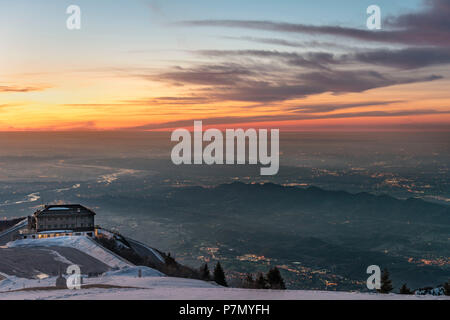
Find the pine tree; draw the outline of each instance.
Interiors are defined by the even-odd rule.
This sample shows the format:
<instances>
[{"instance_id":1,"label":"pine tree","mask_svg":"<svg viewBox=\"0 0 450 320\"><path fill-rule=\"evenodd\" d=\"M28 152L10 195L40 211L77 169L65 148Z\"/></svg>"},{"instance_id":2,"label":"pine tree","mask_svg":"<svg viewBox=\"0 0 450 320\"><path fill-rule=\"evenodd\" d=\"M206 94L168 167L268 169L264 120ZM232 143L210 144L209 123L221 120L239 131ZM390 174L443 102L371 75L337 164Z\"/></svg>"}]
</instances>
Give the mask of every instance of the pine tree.
<instances>
[{"instance_id":1,"label":"pine tree","mask_svg":"<svg viewBox=\"0 0 450 320\"><path fill-rule=\"evenodd\" d=\"M214 281L218 284L225 287L228 287L228 283L227 285L225 274L221 266L220 262L217 262L216 266L214 270Z\"/></svg>"},{"instance_id":2,"label":"pine tree","mask_svg":"<svg viewBox=\"0 0 450 320\"><path fill-rule=\"evenodd\" d=\"M269 285L271 289L277 289L284 290L286 289L284 281L278 268L277 267L273 267L275 268L270 269L268 273L267 274L267 278Z\"/></svg>"},{"instance_id":3,"label":"pine tree","mask_svg":"<svg viewBox=\"0 0 450 320\"><path fill-rule=\"evenodd\" d=\"M386 294L392 291L393 289L392 285L392 281L390 279L390 275L387 269L384 269L381 276L381 288L377 291L384 294Z\"/></svg>"},{"instance_id":4,"label":"pine tree","mask_svg":"<svg viewBox=\"0 0 450 320\"><path fill-rule=\"evenodd\" d=\"M400 289L399 293L402 294L413 294L413 292L405 285L407 284L403 284L401 288Z\"/></svg>"},{"instance_id":5,"label":"pine tree","mask_svg":"<svg viewBox=\"0 0 450 320\"><path fill-rule=\"evenodd\" d=\"M177 263L173 257L171 257L170 251L166 256L165 258L165 262L166 266L172 266L177 264Z\"/></svg>"},{"instance_id":6,"label":"pine tree","mask_svg":"<svg viewBox=\"0 0 450 320\"><path fill-rule=\"evenodd\" d=\"M254 289L255 287L255 280L253 278L252 274L248 273L245 278L242 282L242 287L248 289Z\"/></svg>"},{"instance_id":7,"label":"pine tree","mask_svg":"<svg viewBox=\"0 0 450 320\"><path fill-rule=\"evenodd\" d=\"M211 277L207 262L200 268L200 276L202 280L210 280L211 278Z\"/></svg>"},{"instance_id":8,"label":"pine tree","mask_svg":"<svg viewBox=\"0 0 450 320\"><path fill-rule=\"evenodd\" d=\"M268 286L267 281L263 274L261 273L259 273L256 280L255 284L255 288L258 289L268 289Z\"/></svg>"},{"instance_id":9,"label":"pine tree","mask_svg":"<svg viewBox=\"0 0 450 320\"><path fill-rule=\"evenodd\" d=\"M444 293L446 296L450 296L450 282L446 282L444 285Z\"/></svg>"}]
</instances>

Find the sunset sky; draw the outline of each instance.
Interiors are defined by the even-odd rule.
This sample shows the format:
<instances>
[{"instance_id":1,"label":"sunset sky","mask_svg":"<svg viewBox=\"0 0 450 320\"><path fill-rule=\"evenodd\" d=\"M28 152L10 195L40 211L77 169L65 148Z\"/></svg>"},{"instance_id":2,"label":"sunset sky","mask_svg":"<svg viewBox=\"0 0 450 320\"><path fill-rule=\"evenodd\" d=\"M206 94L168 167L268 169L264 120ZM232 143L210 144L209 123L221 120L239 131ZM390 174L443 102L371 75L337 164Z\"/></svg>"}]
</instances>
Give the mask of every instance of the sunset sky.
<instances>
[{"instance_id":1,"label":"sunset sky","mask_svg":"<svg viewBox=\"0 0 450 320\"><path fill-rule=\"evenodd\" d=\"M450 1L446 0L382 0L252 1L172 0L157 1L131 0L1 0L0 5L0 131L41 130L162 130L191 126L194 120L203 120L205 127L274 127L287 130L450 130ZM366 26L366 8L373 3L381 6L382 30L368 30ZM71 3L81 7L81 30L67 30L66 25L66 9Z\"/></svg>"}]
</instances>

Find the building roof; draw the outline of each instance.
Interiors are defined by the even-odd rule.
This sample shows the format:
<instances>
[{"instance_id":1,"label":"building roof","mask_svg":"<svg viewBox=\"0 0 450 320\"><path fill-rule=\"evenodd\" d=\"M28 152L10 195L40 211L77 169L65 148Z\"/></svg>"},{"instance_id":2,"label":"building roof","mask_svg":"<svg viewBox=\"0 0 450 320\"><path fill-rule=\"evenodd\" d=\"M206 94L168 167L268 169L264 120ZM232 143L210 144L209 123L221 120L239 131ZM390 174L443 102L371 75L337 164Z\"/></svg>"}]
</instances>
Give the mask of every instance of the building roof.
<instances>
[{"instance_id":1,"label":"building roof","mask_svg":"<svg viewBox=\"0 0 450 320\"><path fill-rule=\"evenodd\" d=\"M36 211L35 215L41 216L39 215L52 214L50 215L57 214L65 215L72 214L82 214L95 215L95 212L81 205L77 204L66 204L62 205L46 205L44 209Z\"/></svg>"}]
</instances>

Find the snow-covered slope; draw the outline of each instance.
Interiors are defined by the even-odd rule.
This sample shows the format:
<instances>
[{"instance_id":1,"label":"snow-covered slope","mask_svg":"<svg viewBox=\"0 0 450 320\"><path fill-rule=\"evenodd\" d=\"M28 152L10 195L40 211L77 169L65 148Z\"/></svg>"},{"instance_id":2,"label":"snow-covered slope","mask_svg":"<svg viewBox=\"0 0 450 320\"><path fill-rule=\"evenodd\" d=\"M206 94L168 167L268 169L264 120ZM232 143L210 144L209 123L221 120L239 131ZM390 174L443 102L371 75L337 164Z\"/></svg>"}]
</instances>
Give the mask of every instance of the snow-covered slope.
<instances>
[{"instance_id":1,"label":"snow-covered slope","mask_svg":"<svg viewBox=\"0 0 450 320\"><path fill-rule=\"evenodd\" d=\"M55 277L43 280L28 280L14 277L0 282L0 299L75 299L84 300L107 299L122 299L183 300L187 299L192 300L298 300L379 300L385 299L396 300L405 299L409 300L448 299L450 297L440 296L417 296L390 294L389 295L379 294L341 292L288 290L283 291L273 290L259 290L228 288L221 287L212 283L196 280L180 278L164 277L159 276L154 270L146 267L131 267L115 272L108 272L101 277L84 279L83 284L90 287L77 290L22 290L26 288L53 286L55 282ZM141 269L142 278L138 277L138 269ZM124 288L111 287L107 286L120 286Z\"/></svg>"},{"instance_id":2,"label":"snow-covered slope","mask_svg":"<svg viewBox=\"0 0 450 320\"><path fill-rule=\"evenodd\" d=\"M167 277L157 270L146 267L132 265L87 237L78 236L41 239L31 239L14 241L7 244L7 248L28 247L69 247L77 249L101 261L116 270L107 272L98 277L83 278L83 288L78 290L60 289L55 289L56 277L41 279L26 279L2 274L0 282L0 299L138 299L181 300L185 299L196 300L270 300L348 300L415 299L419 300L436 299L449 299L449 297L441 296L416 296L391 294L387 295L380 294L322 291L280 290L259 290L228 288L221 287L211 282L190 279ZM65 260L63 256L57 256L61 260Z\"/></svg>"},{"instance_id":3,"label":"snow-covered slope","mask_svg":"<svg viewBox=\"0 0 450 320\"><path fill-rule=\"evenodd\" d=\"M105 248L104 248L88 237L82 236L65 236L61 237L36 239L26 239L13 241L6 244L7 248L22 247L69 247L77 249L99 260L112 268L120 268L132 266L130 263Z\"/></svg>"}]
</instances>

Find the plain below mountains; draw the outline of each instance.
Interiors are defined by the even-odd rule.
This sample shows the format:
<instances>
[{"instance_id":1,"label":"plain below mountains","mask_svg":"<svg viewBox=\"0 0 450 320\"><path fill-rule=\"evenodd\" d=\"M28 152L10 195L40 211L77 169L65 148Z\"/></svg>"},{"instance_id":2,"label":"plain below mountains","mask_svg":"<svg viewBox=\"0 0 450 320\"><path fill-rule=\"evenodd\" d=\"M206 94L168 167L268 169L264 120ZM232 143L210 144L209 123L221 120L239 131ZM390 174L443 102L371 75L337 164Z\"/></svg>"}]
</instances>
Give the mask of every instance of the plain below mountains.
<instances>
[{"instance_id":1,"label":"plain below mountains","mask_svg":"<svg viewBox=\"0 0 450 320\"><path fill-rule=\"evenodd\" d=\"M237 182L211 188L199 187L173 187L125 195L100 195L85 200L101 205L102 210L128 212L142 221L142 227L148 219L172 231L164 233L159 241L172 244L170 249L187 261L212 260L221 260L228 271L238 276L246 272L265 271L271 264L280 266L290 288L323 289L331 282L335 289L365 290L366 268L374 264L390 270L396 289L406 282L412 288L440 285L450 279L450 207L436 204L413 198L402 200L385 195L374 195L366 193L353 194L340 191L328 191L315 187L304 188L283 186L274 184L246 184Z\"/></svg>"}]
</instances>

